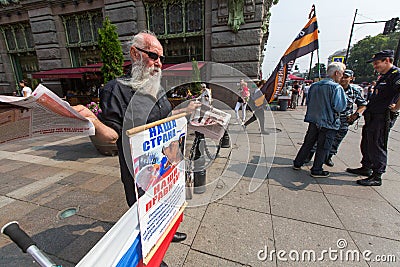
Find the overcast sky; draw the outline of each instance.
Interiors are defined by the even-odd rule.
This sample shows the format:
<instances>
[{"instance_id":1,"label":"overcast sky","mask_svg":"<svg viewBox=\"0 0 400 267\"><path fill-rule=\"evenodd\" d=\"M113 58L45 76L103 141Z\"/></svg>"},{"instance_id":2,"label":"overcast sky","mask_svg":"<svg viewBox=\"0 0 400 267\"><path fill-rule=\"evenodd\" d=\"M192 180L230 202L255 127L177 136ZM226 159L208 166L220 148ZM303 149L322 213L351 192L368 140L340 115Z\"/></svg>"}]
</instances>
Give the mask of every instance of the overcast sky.
<instances>
[{"instance_id":1,"label":"overcast sky","mask_svg":"<svg viewBox=\"0 0 400 267\"><path fill-rule=\"evenodd\" d=\"M264 53L265 57L263 63L263 78L267 79L278 63L284 53L300 31L308 21L308 15L313 4L315 4L319 31L319 45L320 63L327 64L328 57L336 51L347 48L352 24L354 18L355 10L358 9L356 22L359 22L388 20L395 17L400 17L400 0L337 0L333 1L323 0L279 0L279 3L271 8L270 33ZM384 27L384 23L369 24L355 25L351 44L353 45L368 35L374 36L383 32ZM296 60L296 63L302 72L308 70L311 57L311 53ZM314 54L313 67L318 60Z\"/></svg>"}]
</instances>

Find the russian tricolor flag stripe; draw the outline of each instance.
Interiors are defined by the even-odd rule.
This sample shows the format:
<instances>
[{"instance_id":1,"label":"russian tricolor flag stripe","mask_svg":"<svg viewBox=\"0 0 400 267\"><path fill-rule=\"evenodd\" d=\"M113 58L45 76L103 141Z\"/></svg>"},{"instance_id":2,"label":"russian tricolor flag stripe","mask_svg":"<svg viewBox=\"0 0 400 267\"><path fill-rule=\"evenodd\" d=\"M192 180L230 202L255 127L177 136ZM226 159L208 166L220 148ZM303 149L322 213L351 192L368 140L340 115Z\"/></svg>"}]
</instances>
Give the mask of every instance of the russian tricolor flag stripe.
<instances>
[{"instance_id":1,"label":"russian tricolor flag stripe","mask_svg":"<svg viewBox=\"0 0 400 267\"><path fill-rule=\"evenodd\" d=\"M108 267L112 266L123 267L127 266L138 267L144 266L142 259L141 245L140 240L140 234L138 221L137 204L135 203L117 222L89 252L85 256L75 267ZM183 218L183 213L178 218L150 261L146 266L153 267L158 267L162 260L176 231L180 224Z\"/></svg>"}]
</instances>

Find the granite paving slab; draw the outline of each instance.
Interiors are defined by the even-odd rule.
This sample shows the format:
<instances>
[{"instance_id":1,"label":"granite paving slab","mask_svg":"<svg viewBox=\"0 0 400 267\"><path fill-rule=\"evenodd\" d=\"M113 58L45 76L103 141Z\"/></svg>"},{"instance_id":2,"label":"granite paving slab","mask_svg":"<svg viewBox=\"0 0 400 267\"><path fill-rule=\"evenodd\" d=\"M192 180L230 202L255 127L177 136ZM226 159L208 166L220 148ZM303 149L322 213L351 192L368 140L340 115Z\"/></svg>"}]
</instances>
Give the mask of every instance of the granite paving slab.
<instances>
[{"instance_id":1,"label":"granite paving slab","mask_svg":"<svg viewBox=\"0 0 400 267\"><path fill-rule=\"evenodd\" d=\"M275 216L272 216L274 229L275 245L275 251L283 251L280 258L276 254L274 255L277 262L277 266L355 266L369 266L365 261L358 261L346 260L347 251L359 250L346 230L328 227ZM271 261L272 257L267 256L265 261ZM269 251L268 255L271 253L272 247L268 247Z\"/></svg>"},{"instance_id":2,"label":"granite paving slab","mask_svg":"<svg viewBox=\"0 0 400 267\"><path fill-rule=\"evenodd\" d=\"M211 255L243 264L254 265L258 264L257 254L258 250L266 244L273 244L273 235L270 215L235 207L219 204L210 204L208 207L197 235L192 245L192 249L199 250Z\"/></svg>"},{"instance_id":3,"label":"granite paving slab","mask_svg":"<svg viewBox=\"0 0 400 267\"><path fill-rule=\"evenodd\" d=\"M343 223L346 229L354 232L363 233L380 237L384 237L397 240L400 240L400 212L387 202L355 198L346 196L344 196L327 194L326 196L331 204L337 215Z\"/></svg>"},{"instance_id":4,"label":"granite paving slab","mask_svg":"<svg viewBox=\"0 0 400 267\"><path fill-rule=\"evenodd\" d=\"M344 228L324 194L317 192L302 190L291 190L287 188L278 186L270 186L270 194L271 212L273 215L277 215L288 218L291 218L303 221L339 228Z\"/></svg>"}]
</instances>

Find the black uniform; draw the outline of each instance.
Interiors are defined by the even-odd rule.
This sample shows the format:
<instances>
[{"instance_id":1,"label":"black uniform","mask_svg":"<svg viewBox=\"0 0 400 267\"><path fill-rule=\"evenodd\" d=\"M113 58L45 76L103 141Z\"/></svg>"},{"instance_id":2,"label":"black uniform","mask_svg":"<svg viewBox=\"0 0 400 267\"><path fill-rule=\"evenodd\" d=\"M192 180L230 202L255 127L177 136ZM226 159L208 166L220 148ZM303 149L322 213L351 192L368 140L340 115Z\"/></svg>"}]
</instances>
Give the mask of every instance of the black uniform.
<instances>
[{"instance_id":1,"label":"black uniform","mask_svg":"<svg viewBox=\"0 0 400 267\"><path fill-rule=\"evenodd\" d=\"M361 152L363 157L361 163L363 167L372 169L375 174L381 174L385 172L387 163L387 144L389 132L395 121L396 117L394 113L390 111L388 107L390 104L397 103L400 96L400 69L394 65L391 69L378 80L373 93L370 98L370 100L364 113L365 124L362 131Z\"/></svg>"}]
</instances>

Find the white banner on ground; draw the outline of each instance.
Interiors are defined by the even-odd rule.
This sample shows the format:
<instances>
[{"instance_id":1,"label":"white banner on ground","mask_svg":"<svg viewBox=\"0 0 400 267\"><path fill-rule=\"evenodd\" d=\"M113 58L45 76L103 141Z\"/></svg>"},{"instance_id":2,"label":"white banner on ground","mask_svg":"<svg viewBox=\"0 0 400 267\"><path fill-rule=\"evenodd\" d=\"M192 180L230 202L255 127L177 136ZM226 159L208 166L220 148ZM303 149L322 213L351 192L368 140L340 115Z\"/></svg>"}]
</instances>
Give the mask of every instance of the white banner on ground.
<instances>
[{"instance_id":1,"label":"white banner on ground","mask_svg":"<svg viewBox=\"0 0 400 267\"><path fill-rule=\"evenodd\" d=\"M0 125L0 131L2 134L0 138L0 143L25 137L34 137L42 135L57 134L68 134L94 135L95 131L93 123L86 118L82 116L71 107L68 102L64 101L46 87L40 84L29 97L17 97L0 95L0 102L8 104L15 108L8 108L7 113L0 113L0 121L4 121ZM15 116L10 116L11 112ZM7 118L2 118L2 116L7 116Z\"/></svg>"},{"instance_id":2,"label":"white banner on ground","mask_svg":"<svg viewBox=\"0 0 400 267\"><path fill-rule=\"evenodd\" d=\"M159 123L134 134L130 135L130 142L132 154L132 159L136 186L138 197L138 210L142 249L143 261L146 265L165 237L174 221L181 213L185 204L185 164L184 157L185 141L187 129L187 121L185 117L181 116L179 118L173 117L165 119L155 123Z\"/></svg>"}]
</instances>

